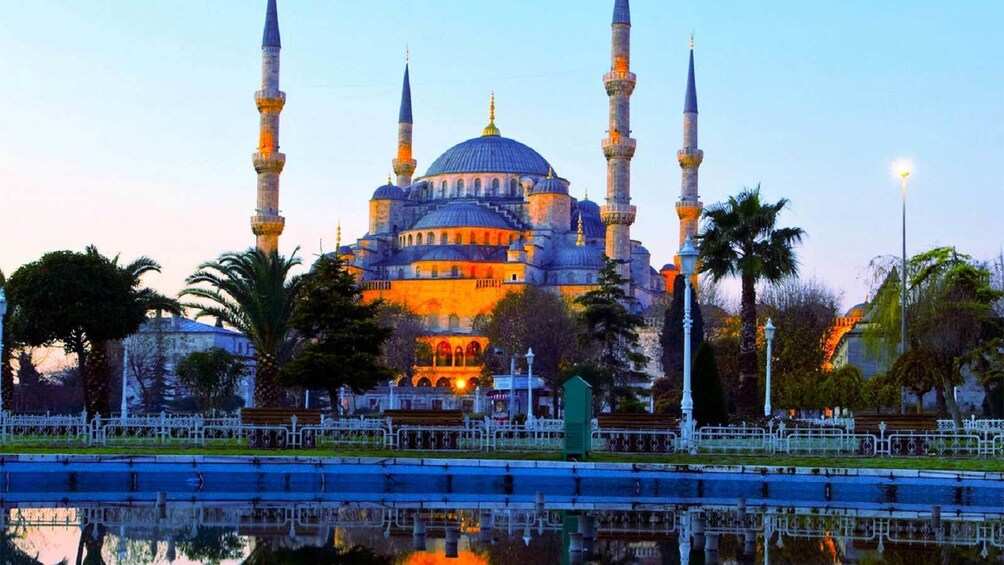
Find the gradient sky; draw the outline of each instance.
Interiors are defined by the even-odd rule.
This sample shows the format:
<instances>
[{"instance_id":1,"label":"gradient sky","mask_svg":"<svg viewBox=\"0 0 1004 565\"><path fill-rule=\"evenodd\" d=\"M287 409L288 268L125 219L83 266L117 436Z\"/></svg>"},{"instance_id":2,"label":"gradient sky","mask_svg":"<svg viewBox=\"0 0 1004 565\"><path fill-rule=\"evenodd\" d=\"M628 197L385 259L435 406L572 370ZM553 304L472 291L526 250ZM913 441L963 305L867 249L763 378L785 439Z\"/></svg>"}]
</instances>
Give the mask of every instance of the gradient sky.
<instances>
[{"instance_id":1,"label":"gradient sky","mask_svg":"<svg viewBox=\"0 0 1004 565\"><path fill-rule=\"evenodd\" d=\"M632 103L633 136L639 141L632 172L632 197L639 210L631 235L649 247L655 268L673 259L679 226L673 206L680 193L679 147L689 34L694 31L700 113L701 193L706 206L759 182L766 199L790 198L782 224L802 226L810 235L799 251L803 271L843 292L845 308L866 298L868 262L877 255L900 253L900 191L889 164L903 156L915 163L908 194L908 253L950 243L982 260L998 256L1004 241L1004 45L1000 38L1004 4L996 0L957 2L681 2L633 0L632 69L639 77ZM105 254L148 255L165 265L147 284L173 294L201 261L254 244L248 221L255 204L256 176L249 159L257 144L258 117L252 97L260 82L260 46L265 0L0 0L0 78L0 266L6 273L50 250L96 245ZM573 196L603 197L606 165L599 144L607 125L607 100L600 76L609 69L611 0L513 0L496 2L449 0L278 0L283 47L281 88L288 93L279 142L289 159L281 181L280 207L288 222L279 247L308 256L335 247L335 223L341 218L345 242L366 232L368 197L385 180L395 153L397 113L405 45L410 45L418 174L448 147L478 134L487 121L488 95L496 91L501 133L534 147L570 182Z\"/></svg>"}]
</instances>

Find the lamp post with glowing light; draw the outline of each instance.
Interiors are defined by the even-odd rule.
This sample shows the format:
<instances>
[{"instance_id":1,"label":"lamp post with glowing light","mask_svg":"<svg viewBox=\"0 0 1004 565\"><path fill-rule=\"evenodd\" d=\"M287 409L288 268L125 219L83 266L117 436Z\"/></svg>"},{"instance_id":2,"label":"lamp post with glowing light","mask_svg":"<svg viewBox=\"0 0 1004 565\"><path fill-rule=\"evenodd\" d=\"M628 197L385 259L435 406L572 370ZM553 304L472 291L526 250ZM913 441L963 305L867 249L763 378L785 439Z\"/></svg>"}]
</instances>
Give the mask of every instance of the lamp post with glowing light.
<instances>
[{"instance_id":1,"label":"lamp post with glowing light","mask_svg":"<svg viewBox=\"0 0 1004 565\"><path fill-rule=\"evenodd\" d=\"M531 348L528 348L528 352L525 356L528 364L528 395L527 422L532 421L534 417L533 411L532 374L532 369L533 361L535 356Z\"/></svg>"},{"instance_id":2,"label":"lamp post with glowing light","mask_svg":"<svg viewBox=\"0 0 1004 565\"><path fill-rule=\"evenodd\" d=\"M389 409L394 410L394 387L395 383L393 379L388 380L389 394Z\"/></svg>"},{"instance_id":3,"label":"lamp post with glowing light","mask_svg":"<svg viewBox=\"0 0 1004 565\"><path fill-rule=\"evenodd\" d=\"M908 161L903 160L898 162L894 166L894 172L900 177L901 181L902 217L902 260L901 267L902 271L901 292L901 328L900 355L906 354L907 344L907 320L906 316L907 284L906 228L906 206L907 178L911 173L911 167ZM905 403L902 403L902 409L904 413L906 408Z\"/></svg>"},{"instance_id":4,"label":"lamp post with glowing light","mask_svg":"<svg viewBox=\"0 0 1004 565\"><path fill-rule=\"evenodd\" d=\"M683 325L684 331L683 358L683 394L681 402L681 411L684 417L683 434L685 442L689 444L693 422L692 418L693 406L691 387L691 329L692 325L690 304L691 300L691 277L695 271L698 256L698 252L693 246L691 239L688 235L683 247L679 252L681 273L683 275L685 284Z\"/></svg>"},{"instance_id":5,"label":"lamp post with glowing light","mask_svg":"<svg viewBox=\"0 0 1004 565\"><path fill-rule=\"evenodd\" d=\"M128 350L130 341L128 336L123 342L123 356L121 400L120 413L121 411L120 419L124 420L128 418L128 405L127 401L128 381L128 368L129 364L128 355Z\"/></svg>"},{"instance_id":6,"label":"lamp post with glowing light","mask_svg":"<svg viewBox=\"0 0 1004 565\"><path fill-rule=\"evenodd\" d=\"M772 414L771 397L771 380L772 358L772 343L775 332L775 327L769 317L764 328L764 332L766 340L766 350L767 354L766 367L766 378L764 412L765 416L769 418Z\"/></svg>"},{"instance_id":7,"label":"lamp post with glowing light","mask_svg":"<svg viewBox=\"0 0 1004 565\"><path fill-rule=\"evenodd\" d=\"M3 321L7 311L7 301L4 289L0 286L0 363L2 363L3 339ZM4 413L3 412L2 381L0 383L0 414ZM2 366L0 366L0 372L2 372Z\"/></svg>"},{"instance_id":8,"label":"lamp post with glowing light","mask_svg":"<svg viewBox=\"0 0 1004 565\"><path fill-rule=\"evenodd\" d=\"M515 383L515 377L516 355L511 356L510 372L508 412L508 419L511 424L514 421Z\"/></svg>"}]
</instances>

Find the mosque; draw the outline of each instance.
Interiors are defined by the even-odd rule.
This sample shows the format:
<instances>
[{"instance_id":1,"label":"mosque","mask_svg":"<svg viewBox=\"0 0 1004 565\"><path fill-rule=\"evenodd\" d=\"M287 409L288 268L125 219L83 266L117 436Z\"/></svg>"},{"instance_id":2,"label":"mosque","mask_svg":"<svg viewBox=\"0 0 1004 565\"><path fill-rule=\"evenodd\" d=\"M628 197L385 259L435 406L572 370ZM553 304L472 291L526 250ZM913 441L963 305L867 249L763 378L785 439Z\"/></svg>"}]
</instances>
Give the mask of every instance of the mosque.
<instances>
[{"instance_id":1,"label":"mosque","mask_svg":"<svg viewBox=\"0 0 1004 565\"><path fill-rule=\"evenodd\" d=\"M630 1L615 0L612 21L611 66L602 78L609 101L609 121L596 127L609 133L599 144L607 164L606 194L602 204L574 197L560 169L528 145L503 135L495 123L494 95L491 101L488 122L479 135L445 150L419 177L412 149L413 115L409 71L406 62L398 120L397 153L392 163L396 178L375 189L370 200L368 233L336 251L360 282L365 300L379 299L404 304L424 318L433 356L420 362L412 385L460 387L479 375L488 340L477 332L478 323L506 293L534 285L571 299L595 288L605 256L613 260L628 283L629 307L641 314L672 290L679 259L655 271L649 251L629 234L638 212L631 202L630 168L637 141L631 137L630 100L637 79L630 69ZM263 39L262 90L255 94L261 122L258 152L252 158L258 175L258 206L251 222L259 249L275 250L286 219L278 214L279 178L286 156L278 152L279 117L286 97L279 89L279 56L281 45L275 0L269 0ZM683 147L677 154L682 173L681 197L675 206L680 220L680 242L695 234L703 206L698 196L698 170L704 154L697 146L697 107L692 44L683 115Z\"/></svg>"}]
</instances>

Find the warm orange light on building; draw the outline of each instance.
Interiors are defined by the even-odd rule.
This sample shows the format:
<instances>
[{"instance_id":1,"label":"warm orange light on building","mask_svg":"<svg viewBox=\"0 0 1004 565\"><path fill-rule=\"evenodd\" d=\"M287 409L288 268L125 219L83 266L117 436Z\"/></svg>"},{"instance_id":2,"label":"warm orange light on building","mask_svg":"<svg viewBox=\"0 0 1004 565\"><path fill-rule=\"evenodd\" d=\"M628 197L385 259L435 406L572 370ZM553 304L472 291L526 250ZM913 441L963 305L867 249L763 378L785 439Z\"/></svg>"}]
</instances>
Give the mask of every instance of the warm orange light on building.
<instances>
[{"instance_id":1,"label":"warm orange light on building","mask_svg":"<svg viewBox=\"0 0 1004 565\"><path fill-rule=\"evenodd\" d=\"M445 553L439 552L435 553L423 552L416 552L409 556L403 563L405 565L488 565L489 563L487 559L474 553L466 551L458 551L458 558L446 558Z\"/></svg>"},{"instance_id":2,"label":"warm orange light on building","mask_svg":"<svg viewBox=\"0 0 1004 565\"><path fill-rule=\"evenodd\" d=\"M462 378L460 378L456 380L455 385L458 390L462 390L466 389L468 383L466 379Z\"/></svg>"}]
</instances>

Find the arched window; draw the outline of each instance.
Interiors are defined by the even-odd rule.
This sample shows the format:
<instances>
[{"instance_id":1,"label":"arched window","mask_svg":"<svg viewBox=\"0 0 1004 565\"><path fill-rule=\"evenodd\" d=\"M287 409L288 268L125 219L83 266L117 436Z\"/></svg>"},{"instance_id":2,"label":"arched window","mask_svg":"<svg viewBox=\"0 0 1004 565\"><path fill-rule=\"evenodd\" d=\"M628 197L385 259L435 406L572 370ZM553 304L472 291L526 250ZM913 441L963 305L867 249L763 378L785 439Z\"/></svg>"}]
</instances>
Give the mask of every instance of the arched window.
<instances>
[{"instance_id":1,"label":"arched window","mask_svg":"<svg viewBox=\"0 0 1004 565\"><path fill-rule=\"evenodd\" d=\"M515 240L516 239L515 234L510 234L509 239L509 244L511 245Z\"/></svg>"},{"instance_id":2,"label":"arched window","mask_svg":"<svg viewBox=\"0 0 1004 565\"><path fill-rule=\"evenodd\" d=\"M415 277L417 278L421 278L421 268L420 266L416 266L415 269Z\"/></svg>"},{"instance_id":3,"label":"arched window","mask_svg":"<svg viewBox=\"0 0 1004 565\"><path fill-rule=\"evenodd\" d=\"M475 197L479 197L481 195L482 183L480 178L476 178L474 181L474 195Z\"/></svg>"},{"instance_id":4,"label":"arched window","mask_svg":"<svg viewBox=\"0 0 1004 565\"><path fill-rule=\"evenodd\" d=\"M427 315L427 325L430 330L439 330L439 317L437 313L431 313Z\"/></svg>"},{"instance_id":5,"label":"arched window","mask_svg":"<svg viewBox=\"0 0 1004 565\"><path fill-rule=\"evenodd\" d=\"M430 379L426 377L422 377L417 383L418 388L419 387L431 387L431 383Z\"/></svg>"},{"instance_id":6,"label":"arched window","mask_svg":"<svg viewBox=\"0 0 1004 565\"><path fill-rule=\"evenodd\" d=\"M518 280L517 275L516 273L512 273L511 278L512 281L516 281Z\"/></svg>"},{"instance_id":7,"label":"arched window","mask_svg":"<svg viewBox=\"0 0 1004 565\"><path fill-rule=\"evenodd\" d=\"M470 232L469 237L469 241L467 242L471 245L475 245L477 244L476 233L474 232Z\"/></svg>"},{"instance_id":8,"label":"arched window","mask_svg":"<svg viewBox=\"0 0 1004 565\"><path fill-rule=\"evenodd\" d=\"M413 244L413 235L411 234L408 235L407 244L408 246L412 246Z\"/></svg>"},{"instance_id":9,"label":"arched window","mask_svg":"<svg viewBox=\"0 0 1004 565\"><path fill-rule=\"evenodd\" d=\"M455 278L459 277L459 267L455 265L451 267L451 276Z\"/></svg>"},{"instance_id":10,"label":"arched window","mask_svg":"<svg viewBox=\"0 0 1004 565\"><path fill-rule=\"evenodd\" d=\"M434 265L433 265L431 269L431 277L434 278L438 278L439 274L438 270L438 266Z\"/></svg>"},{"instance_id":11,"label":"arched window","mask_svg":"<svg viewBox=\"0 0 1004 565\"><path fill-rule=\"evenodd\" d=\"M455 236L455 244L459 245L463 244L463 239L462 234L461 232L457 232Z\"/></svg>"},{"instance_id":12,"label":"arched window","mask_svg":"<svg viewBox=\"0 0 1004 565\"><path fill-rule=\"evenodd\" d=\"M422 233L418 233L416 236L416 241L417 245L422 245L423 243L423 235Z\"/></svg>"},{"instance_id":13,"label":"arched window","mask_svg":"<svg viewBox=\"0 0 1004 565\"><path fill-rule=\"evenodd\" d=\"M448 237L447 232L442 232L440 235L440 240L439 240L441 245L447 245L448 243Z\"/></svg>"},{"instance_id":14,"label":"arched window","mask_svg":"<svg viewBox=\"0 0 1004 565\"><path fill-rule=\"evenodd\" d=\"M450 345L446 341L442 341L437 345L436 356L436 366L453 366L453 351Z\"/></svg>"},{"instance_id":15,"label":"arched window","mask_svg":"<svg viewBox=\"0 0 1004 565\"><path fill-rule=\"evenodd\" d=\"M483 235L483 240L482 240L484 245L489 245L490 243L490 233L486 230Z\"/></svg>"},{"instance_id":16,"label":"arched window","mask_svg":"<svg viewBox=\"0 0 1004 565\"><path fill-rule=\"evenodd\" d=\"M436 385L437 388L446 388L450 387L450 381L448 378L442 377L437 380Z\"/></svg>"},{"instance_id":17,"label":"arched window","mask_svg":"<svg viewBox=\"0 0 1004 565\"><path fill-rule=\"evenodd\" d=\"M439 196L441 198L445 198L447 191L447 189L448 185L446 180L442 181Z\"/></svg>"},{"instance_id":18,"label":"arched window","mask_svg":"<svg viewBox=\"0 0 1004 565\"><path fill-rule=\"evenodd\" d=\"M464 366L464 359L463 357L464 353L464 348L458 345L455 350L454 355L455 366Z\"/></svg>"},{"instance_id":19,"label":"arched window","mask_svg":"<svg viewBox=\"0 0 1004 565\"><path fill-rule=\"evenodd\" d=\"M465 366L476 366L481 364L482 350L480 343L476 342L472 342L466 347L465 358Z\"/></svg>"},{"instance_id":20,"label":"arched window","mask_svg":"<svg viewBox=\"0 0 1004 565\"><path fill-rule=\"evenodd\" d=\"M518 193L518 183L517 179L514 178L510 180L510 196L516 196Z\"/></svg>"},{"instance_id":21,"label":"arched window","mask_svg":"<svg viewBox=\"0 0 1004 565\"><path fill-rule=\"evenodd\" d=\"M451 314L449 317L449 329L454 331L459 329L459 317L455 314Z\"/></svg>"},{"instance_id":22,"label":"arched window","mask_svg":"<svg viewBox=\"0 0 1004 565\"><path fill-rule=\"evenodd\" d=\"M427 235L427 244L430 245L435 245L435 236L434 232L429 231Z\"/></svg>"},{"instance_id":23,"label":"arched window","mask_svg":"<svg viewBox=\"0 0 1004 565\"><path fill-rule=\"evenodd\" d=\"M492 178L491 191L490 195L494 196L498 194L500 186L500 182L498 178L494 178L493 180Z\"/></svg>"},{"instance_id":24,"label":"arched window","mask_svg":"<svg viewBox=\"0 0 1004 565\"><path fill-rule=\"evenodd\" d=\"M455 196L459 197L463 197L464 195L464 183L463 179L458 179L456 185L456 192Z\"/></svg>"}]
</instances>

